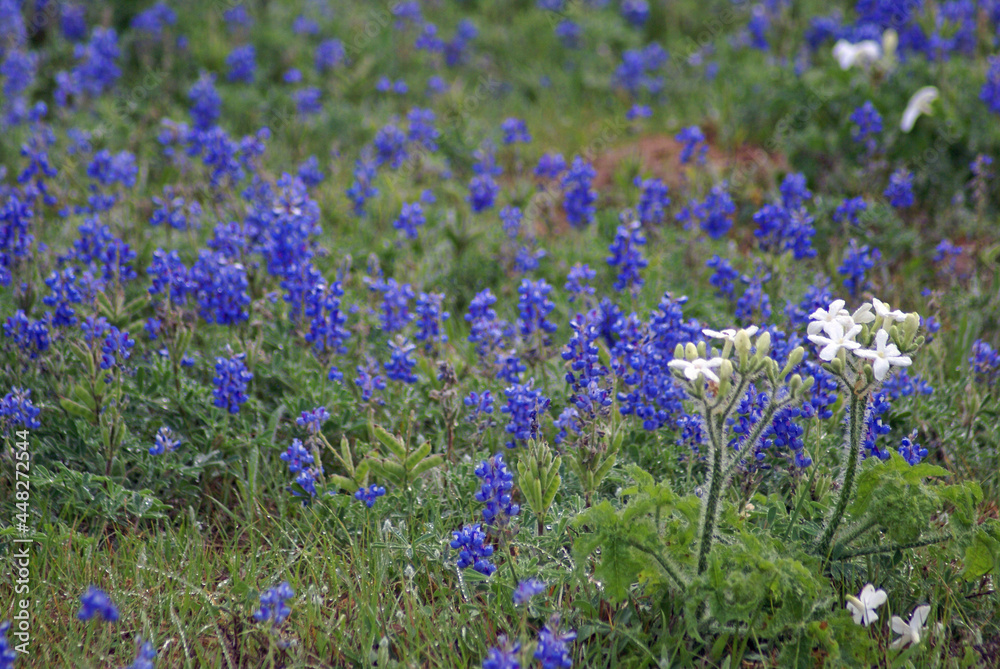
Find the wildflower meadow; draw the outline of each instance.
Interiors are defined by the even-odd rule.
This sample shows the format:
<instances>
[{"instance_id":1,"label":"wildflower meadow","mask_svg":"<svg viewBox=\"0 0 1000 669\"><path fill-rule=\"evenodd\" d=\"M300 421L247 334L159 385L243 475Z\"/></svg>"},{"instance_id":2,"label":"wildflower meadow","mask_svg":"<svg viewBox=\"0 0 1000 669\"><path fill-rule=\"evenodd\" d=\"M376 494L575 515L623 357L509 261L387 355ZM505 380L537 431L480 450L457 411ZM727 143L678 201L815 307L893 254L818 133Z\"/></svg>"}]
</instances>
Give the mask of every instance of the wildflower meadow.
<instances>
[{"instance_id":1,"label":"wildflower meadow","mask_svg":"<svg viewBox=\"0 0 1000 669\"><path fill-rule=\"evenodd\" d=\"M200 0L0 0L0 668L644 668L755 669L1000 667L1000 164L1000 3L996 0Z\"/></svg>"}]
</instances>

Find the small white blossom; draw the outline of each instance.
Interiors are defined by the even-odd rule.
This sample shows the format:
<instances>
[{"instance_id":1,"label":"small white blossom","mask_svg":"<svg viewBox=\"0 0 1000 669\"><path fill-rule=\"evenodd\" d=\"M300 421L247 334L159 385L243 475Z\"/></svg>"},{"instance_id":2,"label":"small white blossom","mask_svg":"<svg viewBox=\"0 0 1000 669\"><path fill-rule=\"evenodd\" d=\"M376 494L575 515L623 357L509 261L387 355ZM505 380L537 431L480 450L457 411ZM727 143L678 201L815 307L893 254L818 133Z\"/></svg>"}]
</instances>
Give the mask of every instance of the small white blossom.
<instances>
[{"instance_id":1,"label":"small white blossom","mask_svg":"<svg viewBox=\"0 0 1000 669\"><path fill-rule=\"evenodd\" d=\"M819 355L821 359L828 362L833 360L837 355L840 349L854 350L860 348L861 344L853 340L862 329L860 325L853 325L846 333L844 327L840 321L835 320L824 325L824 331L827 336L815 335L809 335L809 339L814 343L823 347Z\"/></svg>"},{"instance_id":2,"label":"small white blossom","mask_svg":"<svg viewBox=\"0 0 1000 669\"><path fill-rule=\"evenodd\" d=\"M871 313L872 307L871 303L864 303L851 315L851 319L854 324L866 324L875 321L875 314Z\"/></svg>"},{"instance_id":3,"label":"small white blossom","mask_svg":"<svg viewBox=\"0 0 1000 669\"><path fill-rule=\"evenodd\" d=\"M886 303L881 302L878 298L873 298L873 305L877 316L881 317L885 320L890 320L898 322L904 322L907 316L900 310L891 310L891 307Z\"/></svg>"},{"instance_id":4,"label":"small white blossom","mask_svg":"<svg viewBox=\"0 0 1000 669\"><path fill-rule=\"evenodd\" d=\"M860 357L871 360L875 379L881 382L889 371L890 366L899 366L904 367L912 364L912 360L907 356L902 355L896 345L888 342L889 333L882 328L876 335L875 339L876 349L858 349L853 352Z\"/></svg>"},{"instance_id":5,"label":"small white blossom","mask_svg":"<svg viewBox=\"0 0 1000 669\"><path fill-rule=\"evenodd\" d=\"M933 86L926 86L921 88L910 98L901 120L900 129L905 133L909 133L912 129L918 117L923 114L929 116L932 112L931 105L939 96L939 92L937 88Z\"/></svg>"},{"instance_id":6,"label":"small white blossom","mask_svg":"<svg viewBox=\"0 0 1000 669\"><path fill-rule=\"evenodd\" d=\"M739 330L734 328L730 328L719 331L715 331L710 329L705 329L702 331L705 336L716 339L723 339L730 342L734 342ZM743 329L749 337L753 336L759 329L756 325L751 325Z\"/></svg>"},{"instance_id":7,"label":"small white blossom","mask_svg":"<svg viewBox=\"0 0 1000 669\"><path fill-rule=\"evenodd\" d=\"M705 379L718 383L719 378L712 369L720 367L724 359L720 357L716 357L709 360L699 358L691 361L676 359L669 362L668 367L682 370L686 378L692 381L696 380L700 374L704 374Z\"/></svg>"},{"instance_id":8,"label":"small white blossom","mask_svg":"<svg viewBox=\"0 0 1000 669\"><path fill-rule=\"evenodd\" d=\"M916 607L911 615L909 623L904 622L899 616L893 616L891 621L892 631L902 636L895 640L889 645L893 649L898 649L911 643L916 644L920 644L921 636L925 630L926 621L930 611L930 605L925 604Z\"/></svg>"},{"instance_id":9,"label":"small white blossom","mask_svg":"<svg viewBox=\"0 0 1000 669\"><path fill-rule=\"evenodd\" d=\"M833 47L833 56L838 62L842 70L849 70L853 65L867 66L877 61L882 55L882 46L874 40L864 40L853 45L841 38Z\"/></svg>"},{"instance_id":10,"label":"small white blossom","mask_svg":"<svg viewBox=\"0 0 1000 669\"><path fill-rule=\"evenodd\" d=\"M880 589L876 590L872 584L867 584L857 598L848 594L846 607L851 613L856 624L861 624L866 626L879 619L874 610L884 604L887 600L887 595L884 590Z\"/></svg>"},{"instance_id":11,"label":"small white blossom","mask_svg":"<svg viewBox=\"0 0 1000 669\"><path fill-rule=\"evenodd\" d=\"M827 310L819 309L813 312L810 316L811 321L808 326L807 331L808 335L814 335L823 331L825 324L837 321L845 317L850 318L850 314L844 309L845 300L835 300Z\"/></svg>"}]
</instances>

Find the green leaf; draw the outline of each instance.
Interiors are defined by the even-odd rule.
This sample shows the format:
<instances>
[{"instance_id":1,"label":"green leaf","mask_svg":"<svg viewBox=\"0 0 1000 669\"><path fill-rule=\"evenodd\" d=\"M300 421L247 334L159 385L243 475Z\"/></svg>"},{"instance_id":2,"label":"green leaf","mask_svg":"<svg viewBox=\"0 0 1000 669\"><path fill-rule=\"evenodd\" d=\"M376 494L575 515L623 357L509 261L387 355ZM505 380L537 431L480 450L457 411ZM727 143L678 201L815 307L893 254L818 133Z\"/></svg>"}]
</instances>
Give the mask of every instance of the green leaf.
<instances>
[{"instance_id":1,"label":"green leaf","mask_svg":"<svg viewBox=\"0 0 1000 669\"><path fill-rule=\"evenodd\" d=\"M973 536L971 544L966 548L964 559L965 564L963 572L964 578L969 581L975 580L993 571L1000 573L1000 540L985 529L981 529ZM996 535L1000 536L999 530Z\"/></svg>"},{"instance_id":2,"label":"green leaf","mask_svg":"<svg viewBox=\"0 0 1000 669\"><path fill-rule=\"evenodd\" d=\"M93 418L93 411L78 403L66 398L61 398L60 403L61 407L70 414L75 415L90 420Z\"/></svg>"},{"instance_id":3,"label":"green leaf","mask_svg":"<svg viewBox=\"0 0 1000 669\"><path fill-rule=\"evenodd\" d=\"M418 476L431 469L440 465L444 462L443 456L439 454L435 454L423 460L412 469L411 473L413 477Z\"/></svg>"},{"instance_id":4,"label":"green leaf","mask_svg":"<svg viewBox=\"0 0 1000 669\"><path fill-rule=\"evenodd\" d=\"M405 469L412 470L421 461L430 454L431 448L430 443L425 441L420 447L406 458L404 462Z\"/></svg>"},{"instance_id":5,"label":"green leaf","mask_svg":"<svg viewBox=\"0 0 1000 669\"><path fill-rule=\"evenodd\" d=\"M401 461L406 460L406 450L402 441L377 424L373 429L374 434L379 441L384 445Z\"/></svg>"}]
</instances>

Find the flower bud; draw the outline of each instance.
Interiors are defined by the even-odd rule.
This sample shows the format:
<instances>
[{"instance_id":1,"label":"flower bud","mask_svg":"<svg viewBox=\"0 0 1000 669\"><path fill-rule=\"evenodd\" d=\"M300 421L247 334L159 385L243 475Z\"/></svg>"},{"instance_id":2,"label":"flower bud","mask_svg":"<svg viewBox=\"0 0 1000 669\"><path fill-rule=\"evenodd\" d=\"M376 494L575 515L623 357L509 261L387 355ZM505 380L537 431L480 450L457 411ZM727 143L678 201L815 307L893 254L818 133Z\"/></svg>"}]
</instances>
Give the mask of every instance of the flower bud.
<instances>
[{"instance_id":1,"label":"flower bud","mask_svg":"<svg viewBox=\"0 0 1000 669\"><path fill-rule=\"evenodd\" d=\"M795 394L799 388L802 384L802 377L798 374L794 374L791 378L788 384L789 389L791 393Z\"/></svg>"},{"instance_id":2,"label":"flower bud","mask_svg":"<svg viewBox=\"0 0 1000 669\"><path fill-rule=\"evenodd\" d=\"M833 359L830 363L830 365L833 369L834 373L839 375L843 374L844 368L844 361L838 357Z\"/></svg>"},{"instance_id":3,"label":"flower bud","mask_svg":"<svg viewBox=\"0 0 1000 669\"><path fill-rule=\"evenodd\" d=\"M699 357L697 348L694 343L688 342L685 346L684 350L685 352L685 357L689 362L693 361Z\"/></svg>"},{"instance_id":4,"label":"flower bud","mask_svg":"<svg viewBox=\"0 0 1000 669\"><path fill-rule=\"evenodd\" d=\"M789 374L795 367L801 363L804 357L804 348L800 346L797 347L789 354L788 361L780 373L779 375L782 379Z\"/></svg>"},{"instance_id":5,"label":"flower bud","mask_svg":"<svg viewBox=\"0 0 1000 669\"><path fill-rule=\"evenodd\" d=\"M874 379L874 373L871 364L865 362L863 368L867 383L871 383Z\"/></svg>"},{"instance_id":6,"label":"flower bud","mask_svg":"<svg viewBox=\"0 0 1000 669\"><path fill-rule=\"evenodd\" d=\"M748 356L751 348L751 343L749 337L746 332L746 330L740 329L735 336L735 347L737 352L740 356L741 360Z\"/></svg>"},{"instance_id":7,"label":"flower bud","mask_svg":"<svg viewBox=\"0 0 1000 669\"><path fill-rule=\"evenodd\" d=\"M707 358L707 346L705 341L700 341L697 345L697 350L699 358Z\"/></svg>"},{"instance_id":8,"label":"flower bud","mask_svg":"<svg viewBox=\"0 0 1000 669\"><path fill-rule=\"evenodd\" d=\"M718 375L720 380L718 394L721 398L727 395L731 387L731 381L733 373L733 366L731 361L725 358L719 368Z\"/></svg>"},{"instance_id":9,"label":"flower bud","mask_svg":"<svg viewBox=\"0 0 1000 669\"><path fill-rule=\"evenodd\" d=\"M681 359L685 359L685 348L683 344L679 343L675 346L674 353L674 358L679 360Z\"/></svg>"},{"instance_id":10,"label":"flower bud","mask_svg":"<svg viewBox=\"0 0 1000 669\"><path fill-rule=\"evenodd\" d=\"M764 331L761 335L758 336L756 347L757 351L756 356L763 357L767 356L770 350L771 342L771 336L768 331Z\"/></svg>"},{"instance_id":11,"label":"flower bud","mask_svg":"<svg viewBox=\"0 0 1000 669\"><path fill-rule=\"evenodd\" d=\"M907 315L902 327L903 331L903 338L904 350L912 344L920 325L920 316L914 312Z\"/></svg>"}]
</instances>

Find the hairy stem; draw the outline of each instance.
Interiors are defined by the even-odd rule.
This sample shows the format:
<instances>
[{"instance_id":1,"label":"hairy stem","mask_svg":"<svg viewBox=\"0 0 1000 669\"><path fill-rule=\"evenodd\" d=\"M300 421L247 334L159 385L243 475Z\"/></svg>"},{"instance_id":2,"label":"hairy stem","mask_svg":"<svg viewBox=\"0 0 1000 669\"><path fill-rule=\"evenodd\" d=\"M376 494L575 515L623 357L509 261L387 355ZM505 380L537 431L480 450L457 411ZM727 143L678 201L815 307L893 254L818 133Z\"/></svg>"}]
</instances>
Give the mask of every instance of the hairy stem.
<instances>
[{"instance_id":1,"label":"hairy stem","mask_svg":"<svg viewBox=\"0 0 1000 669\"><path fill-rule=\"evenodd\" d=\"M825 561L829 553L833 538L843 518L846 508L852 497L857 467L859 459L865 415L867 397L852 393L850 402L849 429L849 451L846 464L844 480L837 503L823 534L817 545L817 554Z\"/></svg>"},{"instance_id":2,"label":"hairy stem","mask_svg":"<svg viewBox=\"0 0 1000 669\"><path fill-rule=\"evenodd\" d=\"M846 552L835 559L840 561L862 556L887 553L899 550L903 550L920 547L932 544L947 541L953 537L950 533L936 535L910 542L881 546L873 546L861 548Z\"/></svg>"},{"instance_id":3,"label":"hairy stem","mask_svg":"<svg viewBox=\"0 0 1000 669\"><path fill-rule=\"evenodd\" d=\"M703 507L703 514L699 544L699 551L697 573L702 574L707 568L722 489L724 483L723 468L724 449L719 432L719 427L716 423L716 417L706 406L706 424L708 429L710 444L710 476L708 497Z\"/></svg>"},{"instance_id":4,"label":"hairy stem","mask_svg":"<svg viewBox=\"0 0 1000 669\"><path fill-rule=\"evenodd\" d=\"M640 551L652 556L672 579L683 591L685 584L677 568L666 559L653 549L644 545L639 542L631 539L628 544Z\"/></svg>"}]
</instances>

